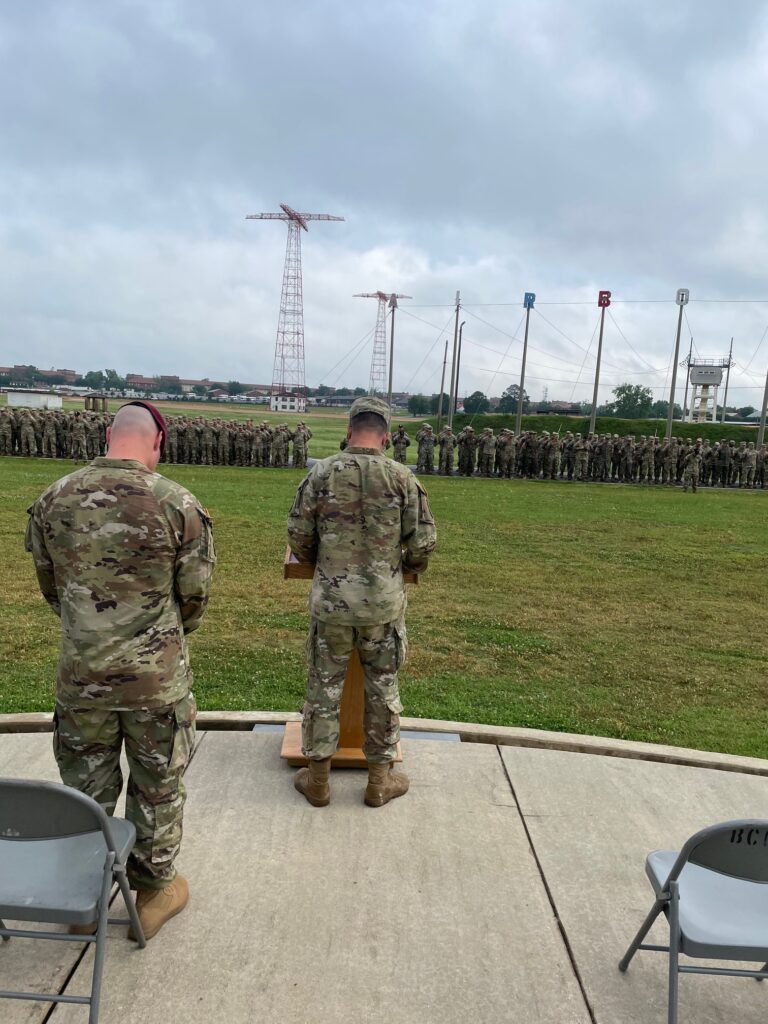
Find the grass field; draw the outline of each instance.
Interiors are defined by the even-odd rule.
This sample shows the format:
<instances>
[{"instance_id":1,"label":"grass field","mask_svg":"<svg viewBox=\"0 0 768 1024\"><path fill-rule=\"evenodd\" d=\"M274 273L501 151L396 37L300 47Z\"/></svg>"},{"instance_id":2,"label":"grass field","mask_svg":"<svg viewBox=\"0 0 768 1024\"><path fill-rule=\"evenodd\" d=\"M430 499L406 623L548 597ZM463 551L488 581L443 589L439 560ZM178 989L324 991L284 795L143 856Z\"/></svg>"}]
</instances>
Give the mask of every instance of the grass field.
<instances>
[{"instance_id":1,"label":"grass field","mask_svg":"<svg viewBox=\"0 0 768 1024\"><path fill-rule=\"evenodd\" d=\"M408 620L411 652L401 680L406 714L608 735L768 757L768 652L766 648L767 494L705 490L694 496L670 489L489 480L436 478L427 483L439 531L438 551L420 587L411 588ZM281 580L286 514L301 474L295 471L170 467L168 474L193 490L214 516L220 563L206 623L191 640L197 695L201 708L298 710L303 698L307 583ZM58 624L38 595L31 561L22 549L26 508L47 484L69 468L66 463L2 459L0 499L0 712L51 708Z\"/></svg>"}]
</instances>

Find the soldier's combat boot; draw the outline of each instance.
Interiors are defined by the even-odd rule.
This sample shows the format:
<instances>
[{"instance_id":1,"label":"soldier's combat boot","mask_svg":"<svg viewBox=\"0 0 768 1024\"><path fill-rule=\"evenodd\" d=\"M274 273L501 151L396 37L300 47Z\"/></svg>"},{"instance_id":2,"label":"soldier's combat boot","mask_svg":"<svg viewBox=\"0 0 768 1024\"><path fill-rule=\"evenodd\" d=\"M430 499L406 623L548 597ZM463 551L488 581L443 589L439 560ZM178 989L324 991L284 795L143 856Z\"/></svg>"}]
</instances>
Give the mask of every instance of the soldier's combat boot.
<instances>
[{"instance_id":1,"label":"soldier's combat boot","mask_svg":"<svg viewBox=\"0 0 768 1024\"><path fill-rule=\"evenodd\" d=\"M313 807L324 807L330 803L330 790L329 781L331 762L331 757L320 760L310 760L308 766L299 770L296 774L294 780L294 788L302 794Z\"/></svg>"},{"instance_id":2,"label":"soldier's combat boot","mask_svg":"<svg viewBox=\"0 0 768 1024\"><path fill-rule=\"evenodd\" d=\"M153 938L166 922L181 912L186 907L189 896L189 888L186 879L178 874L173 881L161 889L142 889L138 891L136 905L139 918L146 940ZM135 941L133 930L129 929L128 936Z\"/></svg>"},{"instance_id":3,"label":"soldier's combat boot","mask_svg":"<svg viewBox=\"0 0 768 1024\"><path fill-rule=\"evenodd\" d=\"M88 924L76 925L70 925L68 928L68 934L73 935L80 935L82 936L95 935L97 930L97 922L93 922Z\"/></svg>"},{"instance_id":4,"label":"soldier's combat boot","mask_svg":"<svg viewBox=\"0 0 768 1024\"><path fill-rule=\"evenodd\" d=\"M365 804L372 807L380 807L392 800L403 795L409 790L409 779L404 773L394 773L394 762L382 764L368 764L368 771L369 775L364 797Z\"/></svg>"}]
</instances>

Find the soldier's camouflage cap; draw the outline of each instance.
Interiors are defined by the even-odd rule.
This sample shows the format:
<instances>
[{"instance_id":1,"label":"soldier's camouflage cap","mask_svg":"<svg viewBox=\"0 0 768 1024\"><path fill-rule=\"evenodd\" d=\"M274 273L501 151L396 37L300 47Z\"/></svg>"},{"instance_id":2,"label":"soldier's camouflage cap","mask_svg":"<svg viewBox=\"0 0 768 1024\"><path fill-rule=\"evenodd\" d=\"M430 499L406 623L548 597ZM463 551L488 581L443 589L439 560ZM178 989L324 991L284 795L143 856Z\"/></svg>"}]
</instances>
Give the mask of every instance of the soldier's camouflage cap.
<instances>
[{"instance_id":1,"label":"soldier's camouflage cap","mask_svg":"<svg viewBox=\"0 0 768 1024\"><path fill-rule=\"evenodd\" d=\"M386 424L389 424L390 414L390 406L383 400L373 396L367 396L356 399L352 404L349 413L349 421L351 422L354 417L366 413L373 413L383 418Z\"/></svg>"}]
</instances>

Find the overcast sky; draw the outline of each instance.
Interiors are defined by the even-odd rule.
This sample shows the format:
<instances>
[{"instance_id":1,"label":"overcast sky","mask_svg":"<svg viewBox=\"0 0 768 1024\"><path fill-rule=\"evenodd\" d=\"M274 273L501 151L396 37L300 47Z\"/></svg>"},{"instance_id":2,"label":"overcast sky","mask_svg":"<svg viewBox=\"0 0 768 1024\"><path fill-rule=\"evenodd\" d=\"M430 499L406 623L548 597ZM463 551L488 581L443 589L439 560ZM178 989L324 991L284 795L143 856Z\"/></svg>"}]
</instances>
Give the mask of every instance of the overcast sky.
<instances>
[{"instance_id":1,"label":"overcast sky","mask_svg":"<svg viewBox=\"0 0 768 1024\"><path fill-rule=\"evenodd\" d=\"M616 301L606 322L602 400L623 380L647 384L662 398L672 357L679 286L691 289L680 355L686 354L691 331L700 356L723 356L734 336L734 400L759 407L768 355L768 303L701 300L768 299L768 7L757 2L580 0L399 2L260 0L5 0L0 18L0 362L266 382L271 379L286 230L280 223L245 221L245 214L291 207L346 217L345 223L313 224L303 238L307 384L368 385L371 339L354 349L374 324L376 303L351 297L356 291L395 290L414 296L398 318L395 390L436 392L454 293L461 289L466 345L461 390L498 394L520 374L522 293L536 291L538 311L532 316L527 388L533 398L590 399L596 346L597 290L610 288Z\"/></svg>"}]
</instances>

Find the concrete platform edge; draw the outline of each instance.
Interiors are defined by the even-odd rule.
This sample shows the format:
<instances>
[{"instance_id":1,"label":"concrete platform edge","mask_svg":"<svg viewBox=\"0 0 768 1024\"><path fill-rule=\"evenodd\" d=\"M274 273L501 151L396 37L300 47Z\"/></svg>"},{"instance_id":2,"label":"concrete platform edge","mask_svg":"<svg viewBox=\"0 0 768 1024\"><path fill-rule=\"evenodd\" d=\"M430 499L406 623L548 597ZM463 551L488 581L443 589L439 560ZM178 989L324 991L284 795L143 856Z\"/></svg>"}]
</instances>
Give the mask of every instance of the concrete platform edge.
<instances>
[{"instance_id":1,"label":"concrete platform edge","mask_svg":"<svg viewBox=\"0 0 768 1024\"><path fill-rule=\"evenodd\" d=\"M403 717L400 722L403 729L437 733L458 733L463 742L480 743L592 754L727 771L768 777L768 760L764 759L634 741L530 729L448 721ZM248 730L259 724L282 724L300 721L300 713L260 711L203 711L198 714L198 727L202 730ZM0 714L0 734L52 732L52 714L38 713Z\"/></svg>"}]
</instances>

